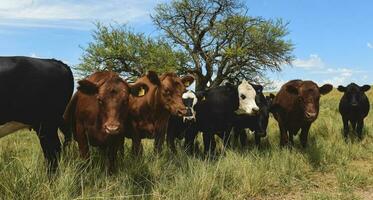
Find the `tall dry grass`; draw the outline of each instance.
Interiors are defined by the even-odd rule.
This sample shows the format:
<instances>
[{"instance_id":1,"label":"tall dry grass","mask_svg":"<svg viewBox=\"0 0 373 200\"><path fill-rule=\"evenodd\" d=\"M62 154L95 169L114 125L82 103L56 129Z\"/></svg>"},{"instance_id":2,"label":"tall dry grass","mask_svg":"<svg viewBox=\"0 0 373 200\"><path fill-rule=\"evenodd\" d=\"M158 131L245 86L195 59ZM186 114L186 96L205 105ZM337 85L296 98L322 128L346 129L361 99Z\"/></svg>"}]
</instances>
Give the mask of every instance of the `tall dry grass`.
<instances>
[{"instance_id":1,"label":"tall dry grass","mask_svg":"<svg viewBox=\"0 0 373 200\"><path fill-rule=\"evenodd\" d=\"M22 131L0 139L0 199L189 199L361 199L370 199L373 192L373 113L365 119L365 138L361 143L351 134L351 140L347 143L343 142L341 120L338 110L338 101L342 95L336 91L321 98L321 106L319 118L312 126L309 138L309 146L305 151L300 147L298 135L295 139L296 146L292 149L279 149L279 133L277 123L271 118L268 130L269 134L262 142L262 148L255 148L252 135L250 135L250 146L246 149L235 148L227 150L214 159L205 159L199 153L195 156L187 156L179 147L179 153L175 156L166 149L161 155L154 155L152 149L153 141L145 141L145 154L139 158L133 158L130 153L130 142L126 140L125 151L125 156L119 160L117 174L109 176L103 163L100 154L97 150L92 149L92 158L88 164L82 161L78 156L78 149L76 144L71 145L61 156L60 167L56 176L50 180L45 172L44 160L36 135L27 131ZM373 100L373 92L369 92L369 97Z\"/></svg>"}]
</instances>

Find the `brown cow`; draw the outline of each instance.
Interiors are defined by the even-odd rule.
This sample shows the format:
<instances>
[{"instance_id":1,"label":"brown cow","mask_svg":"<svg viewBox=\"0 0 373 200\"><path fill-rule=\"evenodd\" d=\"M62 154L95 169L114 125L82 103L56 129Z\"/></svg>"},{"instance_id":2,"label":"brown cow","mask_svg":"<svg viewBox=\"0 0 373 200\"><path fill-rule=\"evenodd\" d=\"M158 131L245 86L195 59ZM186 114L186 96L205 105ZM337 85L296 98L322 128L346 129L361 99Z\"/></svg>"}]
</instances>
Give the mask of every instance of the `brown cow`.
<instances>
[{"instance_id":1,"label":"brown cow","mask_svg":"<svg viewBox=\"0 0 373 200\"><path fill-rule=\"evenodd\" d=\"M280 130L280 145L283 146L288 144L289 139L292 146L293 144L293 136L297 134L301 128L300 140L303 147L306 147L309 129L312 123L317 119L319 111L319 104L320 94L324 95L330 92L333 88L331 84L326 84L320 87L315 83L311 81L293 80L283 85L273 101L273 107L274 117L278 122Z\"/></svg>"},{"instance_id":2,"label":"brown cow","mask_svg":"<svg viewBox=\"0 0 373 200\"><path fill-rule=\"evenodd\" d=\"M81 156L87 159L89 156L89 144L100 147L106 153L109 164L109 171L112 172L115 168L115 164L117 151L123 141L125 128L124 123L127 117L128 111L128 103L130 90L129 86L117 73L111 72L97 72L78 82L79 84L78 90L69 104L64 116L65 120L69 123L73 129L74 137L78 143Z\"/></svg>"},{"instance_id":3,"label":"brown cow","mask_svg":"<svg viewBox=\"0 0 373 200\"><path fill-rule=\"evenodd\" d=\"M182 95L185 90L195 79L190 75L180 78L174 73L165 73L159 77L155 72L149 71L146 75L138 79L135 83L131 85L133 95L130 95L129 104L130 109L129 112L129 121L131 130L126 133L130 133L127 137L131 138L133 142L132 146L134 154L138 154L142 151L141 143L141 139L146 138L155 138L154 149L157 152L161 152L162 147L165 137L168 121L171 113L173 115L183 116L186 112L186 108L182 101Z\"/></svg>"}]
</instances>

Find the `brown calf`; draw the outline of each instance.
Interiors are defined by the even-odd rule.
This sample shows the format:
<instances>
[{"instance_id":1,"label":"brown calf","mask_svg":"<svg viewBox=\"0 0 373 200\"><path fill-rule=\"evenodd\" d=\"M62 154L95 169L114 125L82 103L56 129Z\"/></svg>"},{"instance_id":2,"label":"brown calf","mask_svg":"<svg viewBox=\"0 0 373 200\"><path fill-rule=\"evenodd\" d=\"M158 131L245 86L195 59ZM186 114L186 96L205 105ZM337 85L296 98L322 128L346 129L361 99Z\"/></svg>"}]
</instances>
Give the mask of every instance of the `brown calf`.
<instances>
[{"instance_id":1,"label":"brown calf","mask_svg":"<svg viewBox=\"0 0 373 200\"><path fill-rule=\"evenodd\" d=\"M319 104L320 94L324 95L328 93L332 90L333 86L329 84L326 84L321 87L318 87L317 84L311 81L293 80L283 85L273 101L273 108L272 108L275 118L278 122L281 136L280 141L281 146L287 145L290 138L291 145L293 145L293 135L296 135L301 128L300 140L303 147L306 147L309 129L312 123L317 119L319 111Z\"/></svg>"},{"instance_id":2,"label":"brown calf","mask_svg":"<svg viewBox=\"0 0 373 200\"><path fill-rule=\"evenodd\" d=\"M128 85L117 73L111 72L97 72L78 82L79 84L78 90L69 104L64 116L66 122L70 122L73 129L74 137L78 143L81 156L84 158L89 158L89 145L98 146L106 153L109 164L109 171L112 172L115 164L117 151L123 141L125 128L124 123L127 117L128 111L128 102L130 89Z\"/></svg>"},{"instance_id":3,"label":"brown calf","mask_svg":"<svg viewBox=\"0 0 373 200\"><path fill-rule=\"evenodd\" d=\"M141 153L141 139L146 138L155 138L155 143L154 147L155 151L160 152L165 139L165 135L170 114L174 115L183 116L186 112L186 108L182 101L182 95L185 90L195 79L191 76L186 76L180 79L175 73L165 73L159 77L155 72L149 71L148 74L138 79L135 83L131 85L132 91L131 89L132 95L130 95L129 104L129 126L131 130L126 133L128 133L127 137L132 138L133 144L132 148L135 154Z\"/></svg>"}]
</instances>

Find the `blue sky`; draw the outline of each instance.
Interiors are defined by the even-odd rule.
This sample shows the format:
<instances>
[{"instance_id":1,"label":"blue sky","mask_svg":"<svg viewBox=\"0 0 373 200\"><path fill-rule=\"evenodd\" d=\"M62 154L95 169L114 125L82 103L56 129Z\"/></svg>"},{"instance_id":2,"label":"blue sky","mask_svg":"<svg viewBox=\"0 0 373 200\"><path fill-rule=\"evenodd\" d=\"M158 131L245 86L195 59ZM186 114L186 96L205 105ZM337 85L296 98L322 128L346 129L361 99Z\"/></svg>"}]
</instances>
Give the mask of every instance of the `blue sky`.
<instances>
[{"instance_id":1,"label":"blue sky","mask_svg":"<svg viewBox=\"0 0 373 200\"><path fill-rule=\"evenodd\" d=\"M314 80L320 84L329 82L335 85L346 84L353 81L359 84L373 84L373 78L373 50L373 1L363 0L359 1L315 0L311 1L301 0L247 0L246 3L249 8L249 15L260 16L267 18L281 18L289 22L289 29L290 33L288 37L295 45L293 66L284 66L284 70L279 73L268 73L277 87L288 80L297 78ZM78 1L70 0L61 1L57 0L0 0L0 55L20 55L60 59L71 65L77 65L82 54L81 47L85 47L88 42L92 40L91 33L94 21L126 23L136 31L152 35L158 34L149 17L155 5L169 0L82 0Z\"/></svg>"}]
</instances>

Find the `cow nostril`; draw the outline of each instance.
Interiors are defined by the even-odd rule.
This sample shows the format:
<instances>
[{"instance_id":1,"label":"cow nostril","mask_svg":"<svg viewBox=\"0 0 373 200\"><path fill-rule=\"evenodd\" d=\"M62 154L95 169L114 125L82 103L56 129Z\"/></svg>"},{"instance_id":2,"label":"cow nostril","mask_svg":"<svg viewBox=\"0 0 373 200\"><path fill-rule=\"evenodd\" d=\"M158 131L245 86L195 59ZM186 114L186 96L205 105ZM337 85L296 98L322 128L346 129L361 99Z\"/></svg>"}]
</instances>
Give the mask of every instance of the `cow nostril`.
<instances>
[{"instance_id":1,"label":"cow nostril","mask_svg":"<svg viewBox=\"0 0 373 200\"><path fill-rule=\"evenodd\" d=\"M307 112L305 113L307 118L312 118L316 117L316 113L313 113Z\"/></svg>"},{"instance_id":2,"label":"cow nostril","mask_svg":"<svg viewBox=\"0 0 373 200\"><path fill-rule=\"evenodd\" d=\"M109 134L113 134L119 132L119 125L105 125L105 132Z\"/></svg>"},{"instance_id":3,"label":"cow nostril","mask_svg":"<svg viewBox=\"0 0 373 200\"><path fill-rule=\"evenodd\" d=\"M180 109L177 111L177 115L182 116L186 115L187 111L186 109Z\"/></svg>"}]
</instances>

